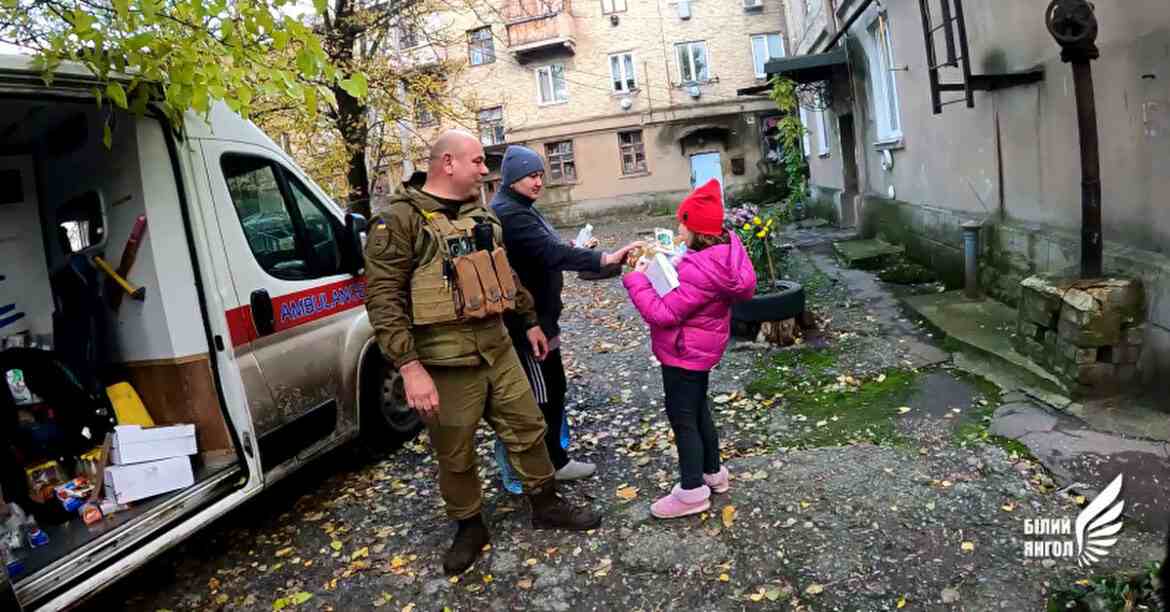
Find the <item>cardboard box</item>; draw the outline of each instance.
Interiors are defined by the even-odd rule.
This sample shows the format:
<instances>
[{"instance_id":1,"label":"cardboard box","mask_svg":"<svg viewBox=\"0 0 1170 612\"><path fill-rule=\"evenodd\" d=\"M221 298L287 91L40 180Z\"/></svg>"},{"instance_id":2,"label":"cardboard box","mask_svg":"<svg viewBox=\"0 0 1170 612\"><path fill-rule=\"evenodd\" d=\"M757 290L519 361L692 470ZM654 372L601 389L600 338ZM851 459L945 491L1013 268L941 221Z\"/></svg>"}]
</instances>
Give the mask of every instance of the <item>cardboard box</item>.
<instances>
[{"instance_id":1,"label":"cardboard box","mask_svg":"<svg viewBox=\"0 0 1170 612\"><path fill-rule=\"evenodd\" d=\"M110 466L105 469L104 483L109 495L120 505L185 488L194 484L194 476L190 458L183 456L142 463Z\"/></svg>"},{"instance_id":2,"label":"cardboard box","mask_svg":"<svg viewBox=\"0 0 1170 612\"><path fill-rule=\"evenodd\" d=\"M113 436L111 462L116 465L124 465L195 454L197 449L194 425L184 424L171 426L144 428L138 425L116 426Z\"/></svg>"}]
</instances>

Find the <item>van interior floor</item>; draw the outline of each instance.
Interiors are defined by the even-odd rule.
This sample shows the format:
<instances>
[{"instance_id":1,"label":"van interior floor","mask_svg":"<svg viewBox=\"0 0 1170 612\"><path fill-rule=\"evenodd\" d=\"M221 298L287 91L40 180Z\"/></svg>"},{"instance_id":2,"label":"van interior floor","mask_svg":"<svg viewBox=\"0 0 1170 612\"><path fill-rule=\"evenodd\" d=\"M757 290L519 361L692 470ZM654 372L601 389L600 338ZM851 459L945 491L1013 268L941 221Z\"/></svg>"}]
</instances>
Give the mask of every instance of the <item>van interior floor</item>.
<instances>
[{"instance_id":1,"label":"van interior floor","mask_svg":"<svg viewBox=\"0 0 1170 612\"><path fill-rule=\"evenodd\" d=\"M123 526L134 522L178 497L197 492L202 484L227 471L234 471L238 466L234 464L212 466L198 465L194 467L196 484L190 488L132 503L129 508L106 517L91 525L87 525L77 517L61 525L40 525L49 538L49 544L32 549L24 559L24 570L16 580L31 576L56 563L67 561L70 554L108 534L115 533Z\"/></svg>"}]
</instances>

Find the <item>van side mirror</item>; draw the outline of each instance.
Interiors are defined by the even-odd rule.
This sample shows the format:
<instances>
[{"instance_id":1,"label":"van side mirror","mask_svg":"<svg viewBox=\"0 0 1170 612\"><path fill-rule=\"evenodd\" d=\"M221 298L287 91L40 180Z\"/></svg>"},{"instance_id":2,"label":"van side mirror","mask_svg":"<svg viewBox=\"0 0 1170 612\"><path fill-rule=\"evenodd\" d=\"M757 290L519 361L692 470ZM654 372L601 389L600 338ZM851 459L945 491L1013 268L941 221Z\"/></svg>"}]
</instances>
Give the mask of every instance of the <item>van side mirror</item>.
<instances>
[{"instance_id":1,"label":"van side mirror","mask_svg":"<svg viewBox=\"0 0 1170 612\"><path fill-rule=\"evenodd\" d=\"M345 217L345 227L343 245L345 260L345 270L355 274L361 271L364 266L364 249L367 232L368 223L363 215L356 213L348 213Z\"/></svg>"}]
</instances>

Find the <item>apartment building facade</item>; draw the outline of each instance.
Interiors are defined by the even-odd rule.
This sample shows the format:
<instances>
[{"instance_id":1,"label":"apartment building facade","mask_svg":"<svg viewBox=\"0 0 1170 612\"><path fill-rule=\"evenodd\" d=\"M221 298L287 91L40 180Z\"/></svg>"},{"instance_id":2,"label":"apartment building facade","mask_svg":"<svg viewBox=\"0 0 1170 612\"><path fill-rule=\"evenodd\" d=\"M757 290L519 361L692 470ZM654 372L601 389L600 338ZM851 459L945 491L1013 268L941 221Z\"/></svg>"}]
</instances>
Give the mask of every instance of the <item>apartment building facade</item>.
<instances>
[{"instance_id":1,"label":"apartment building facade","mask_svg":"<svg viewBox=\"0 0 1170 612\"><path fill-rule=\"evenodd\" d=\"M828 92L802 109L813 192L823 208L844 224L904 245L913 257L932 266L955 285L962 276L961 223L981 222L980 280L986 292L1015 306L1021 280L1035 273L1074 274L1080 265L1081 177L1076 106L1071 67L1061 61L1060 49L1045 25L1049 0L962 3L951 0L795 0L785 9L792 54L768 68L804 84L809 91ZM1101 156L1102 208L1106 271L1141 277L1147 290L1148 320L1142 369L1146 381L1170 379L1170 340L1170 175L1170 10L1164 0L1134 0L1121 3L1096 3L1100 58L1092 63Z\"/></svg>"},{"instance_id":2,"label":"apartment building facade","mask_svg":"<svg viewBox=\"0 0 1170 612\"><path fill-rule=\"evenodd\" d=\"M776 120L777 108L765 95L737 96L739 88L765 82L764 63L784 55L788 42L784 30L783 0L490 0L434 14L425 27L457 42L437 49L423 37L409 32L402 46L403 54L467 62L449 87L460 94L466 121L440 120L424 110L403 134L416 145L427 142L447 127L465 127L478 133L489 154L489 167L496 168L508 144L529 145L546 159L546 192L539 205L557 222L570 223L621 210L636 210L656 201L674 203L695 185L716 177L728 192L757 180L775 146L766 133ZM499 185L495 171L488 181L486 197Z\"/></svg>"}]
</instances>

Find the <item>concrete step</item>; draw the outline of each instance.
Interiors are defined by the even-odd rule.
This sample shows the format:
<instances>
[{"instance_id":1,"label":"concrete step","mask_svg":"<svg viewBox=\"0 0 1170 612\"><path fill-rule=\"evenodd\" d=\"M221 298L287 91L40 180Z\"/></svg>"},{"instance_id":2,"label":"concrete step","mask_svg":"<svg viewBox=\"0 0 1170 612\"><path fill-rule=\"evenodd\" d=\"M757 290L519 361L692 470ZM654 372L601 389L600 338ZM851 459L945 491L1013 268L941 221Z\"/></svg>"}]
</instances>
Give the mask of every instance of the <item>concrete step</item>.
<instances>
[{"instance_id":1,"label":"concrete step","mask_svg":"<svg viewBox=\"0 0 1170 612\"><path fill-rule=\"evenodd\" d=\"M862 239L836 242L833 244L835 253L850 267L864 269L875 269L881 267L891 260L901 255L904 251L904 247L892 244L876 239Z\"/></svg>"},{"instance_id":2,"label":"concrete step","mask_svg":"<svg viewBox=\"0 0 1170 612\"><path fill-rule=\"evenodd\" d=\"M1019 387L1033 387L1067 396L1069 390L1057 377L1014 349L1012 339L1017 323L1017 310L990 299L974 300L966 298L961 290L941 293L913 296L903 299L906 305L963 348L977 352L997 370L1015 378Z\"/></svg>"}]
</instances>

